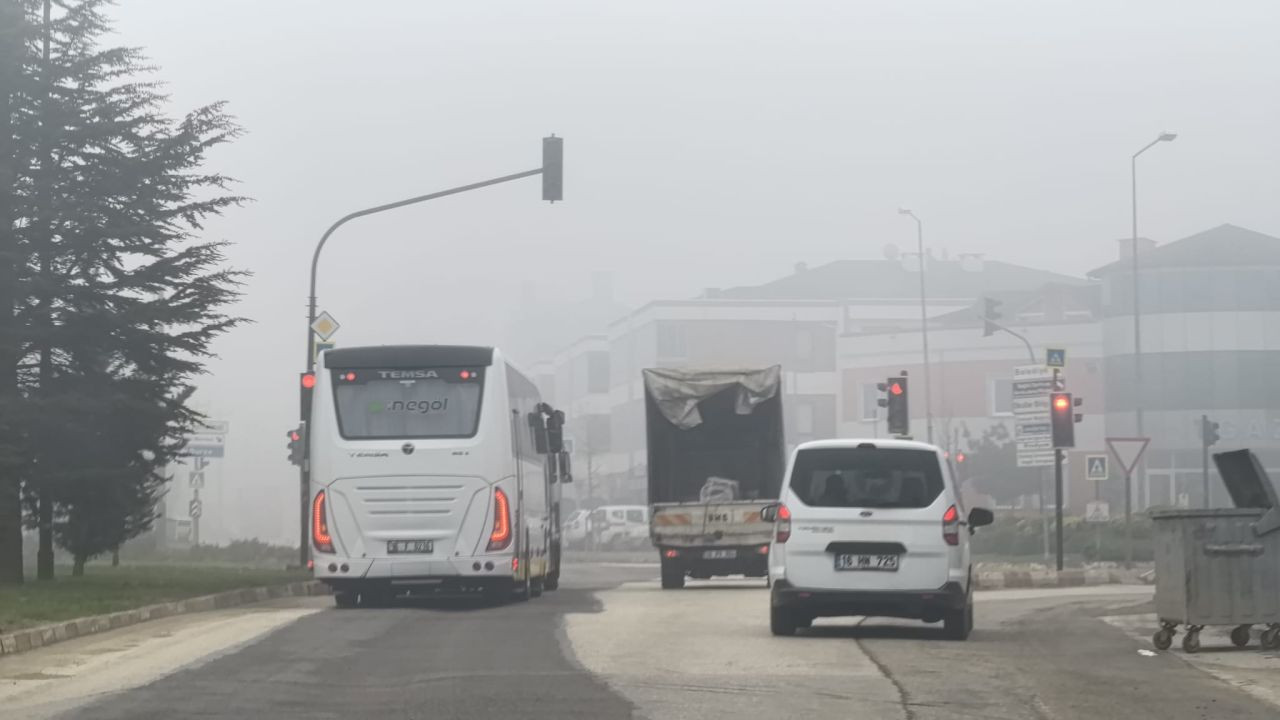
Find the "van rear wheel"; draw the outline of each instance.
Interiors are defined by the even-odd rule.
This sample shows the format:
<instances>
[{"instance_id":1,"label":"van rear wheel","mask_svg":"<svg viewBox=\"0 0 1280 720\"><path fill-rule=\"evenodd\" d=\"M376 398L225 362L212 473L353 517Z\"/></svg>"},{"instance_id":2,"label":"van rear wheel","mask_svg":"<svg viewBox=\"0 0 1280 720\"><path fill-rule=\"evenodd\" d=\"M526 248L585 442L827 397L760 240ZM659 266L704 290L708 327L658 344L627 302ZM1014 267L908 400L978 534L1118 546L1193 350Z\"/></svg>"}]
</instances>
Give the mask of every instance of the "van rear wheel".
<instances>
[{"instance_id":1,"label":"van rear wheel","mask_svg":"<svg viewBox=\"0 0 1280 720\"><path fill-rule=\"evenodd\" d=\"M778 606L771 606L770 611L770 626L772 634L776 636L794 636L798 628L798 624L796 616L789 608Z\"/></svg>"},{"instance_id":2,"label":"van rear wheel","mask_svg":"<svg viewBox=\"0 0 1280 720\"><path fill-rule=\"evenodd\" d=\"M970 599L963 608L946 611L943 618L945 635L948 639L961 641L967 640L971 633L974 624L972 599Z\"/></svg>"}]
</instances>

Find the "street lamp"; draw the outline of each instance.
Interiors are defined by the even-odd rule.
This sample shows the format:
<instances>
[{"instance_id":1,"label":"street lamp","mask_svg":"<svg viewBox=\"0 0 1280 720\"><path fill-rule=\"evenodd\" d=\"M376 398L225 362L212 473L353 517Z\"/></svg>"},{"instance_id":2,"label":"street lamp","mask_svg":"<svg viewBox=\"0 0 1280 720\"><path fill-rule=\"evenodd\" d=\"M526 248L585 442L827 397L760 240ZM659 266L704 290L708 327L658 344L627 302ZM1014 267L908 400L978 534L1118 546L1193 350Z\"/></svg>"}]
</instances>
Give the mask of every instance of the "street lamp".
<instances>
[{"instance_id":1,"label":"street lamp","mask_svg":"<svg viewBox=\"0 0 1280 720\"><path fill-rule=\"evenodd\" d=\"M925 258L923 244L922 221L909 209L899 207L898 214L908 216L914 220L917 226L920 291L921 327L923 351L923 361L927 441L932 444L932 413L930 387L930 365L927 330L926 294L925 277Z\"/></svg>"},{"instance_id":2,"label":"street lamp","mask_svg":"<svg viewBox=\"0 0 1280 720\"><path fill-rule=\"evenodd\" d=\"M1134 377L1136 437L1144 437L1143 409L1142 356L1140 340L1139 256L1136 163L1139 156L1159 143L1173 141L1178 136L1174 133L1164 131L1131 156L1132 218L1131 255L1132 271L1132 293L1134 344ZM1131 563L1132 543L1129 534L1129 525L1131 516L1132 490L1129 474L1126 474L1125 500L1126 534L1126 567ZM1145 467L1139 471L1139 477L1145 478Z\"/></svg>"}]
</instances>

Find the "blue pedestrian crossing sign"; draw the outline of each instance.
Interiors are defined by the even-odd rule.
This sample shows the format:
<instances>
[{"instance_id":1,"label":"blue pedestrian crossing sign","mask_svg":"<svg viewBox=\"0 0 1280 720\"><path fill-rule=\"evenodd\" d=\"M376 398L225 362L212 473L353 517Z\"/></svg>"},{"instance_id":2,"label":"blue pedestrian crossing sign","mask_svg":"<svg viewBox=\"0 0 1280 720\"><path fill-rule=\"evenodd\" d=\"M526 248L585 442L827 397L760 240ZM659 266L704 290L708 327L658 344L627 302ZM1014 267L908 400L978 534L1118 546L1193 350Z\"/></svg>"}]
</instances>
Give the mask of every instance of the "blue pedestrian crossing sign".
<instances>
[{"instance_id":1,"label":"blue pedestrian crossing sign","mask_svg":"<svg viewBox=\"0 0 1280 720\"><path fill-rule=\"evenodd\" d=\"M1048 348L1046 351L1046 366L1053 368L1064 368L1065 364L1066 352L1064 348Z\"/></svg>"},{"instance_id":2,"label":"blue pedestrian crossing sign","mask_svg":"<svg viewBox=\"0 0 1280 720\"><path fill-rule=\"evenodd\" d=\"M1086 477L1089 480L1100 481L1108 479L1108 457L1105 455L1088 455L1085 459Z\"/></svg>"}]
</instances>

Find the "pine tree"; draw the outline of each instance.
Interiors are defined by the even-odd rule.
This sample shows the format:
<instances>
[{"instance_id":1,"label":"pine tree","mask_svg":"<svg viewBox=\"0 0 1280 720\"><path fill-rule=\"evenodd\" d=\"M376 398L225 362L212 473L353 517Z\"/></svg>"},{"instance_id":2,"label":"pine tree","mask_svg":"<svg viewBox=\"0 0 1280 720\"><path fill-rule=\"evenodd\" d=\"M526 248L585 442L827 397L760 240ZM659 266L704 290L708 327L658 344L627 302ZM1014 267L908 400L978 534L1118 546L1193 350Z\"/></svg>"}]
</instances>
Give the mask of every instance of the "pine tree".
<instances>
[{"instance_id":1,"label":"pine tree","mask_svg":"<svg viewBox=\"0 0 1280 720\"><path fill-rule=\"evenodd\" d=\"M26 92L11 93L16 176L10 186L12 247L17 247L10 332L5 335L14 356L12 437L21 439L19 477L24 481L28 526L39 527L38 577L52 577L53 535L77 558L77 566L148 528L165 480L156 473L180 451L180 439L199 419L185 404L214 338L240 322L223 311L236 298L241 274L223 267L222 244L193 242L203 220L243 200L227 192L228 178L200 171L208 150L237 136L238 129L219 104L200 108L176 122L164 115L165 98L157 84L142 79L148 70L136 49L99 47L100 38L110 27L102 11L107 0L23 0L17 3L28 25L41 28L38 40L27 32L24 45Z\"/></svg>"},{"instance_id":2,"label":"pine tree","mask_svg":"<svg viewBox=\"0 0 1280 720\"><path fill-rule=\"evenodd\" d=\"M19 330L19 310L24 301L18 290L19 273L26 261L27 251L18 232L19 223L25 221L19 210L20 197L27 180L24 170L27 154L23 145L30 134L23 114L32 91L34 28L31 24L28 4L16 0L0 0L0 584L23 583L22 522L21 490L26 461L23 438L23 426L18 413L22 398L19 382L19 367L23 361L23 344Z\"/></svg>"}]
</instances>

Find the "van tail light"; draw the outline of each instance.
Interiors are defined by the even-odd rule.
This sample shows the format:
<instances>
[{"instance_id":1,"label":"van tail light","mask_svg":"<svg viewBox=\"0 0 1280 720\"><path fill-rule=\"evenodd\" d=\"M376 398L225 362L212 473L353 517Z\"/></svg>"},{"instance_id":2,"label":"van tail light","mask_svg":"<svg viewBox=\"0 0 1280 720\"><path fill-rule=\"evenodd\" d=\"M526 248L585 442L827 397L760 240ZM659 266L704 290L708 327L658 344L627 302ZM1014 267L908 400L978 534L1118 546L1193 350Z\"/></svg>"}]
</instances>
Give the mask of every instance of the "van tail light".
<instances>
[{"instance_id":1,"label":"van tail light","mask_svg":"<svg viewBox=\"0 0 1280 720\"><path fill-rule=\"evenodd\" d=\"M512 532L509 500L507 495L501 488L494 488L494 512L493 523L488 545L488 551L498 551L506 549L511 544Z\"/></svg>"},{"instance_id":2,"label":"van tail light","mask_svg":"<svg viewBox=\"0 0 1280 720\"><path fill-rule=\"evenodd\" d=\"M949 545L955 546L959 544L960 524L960 515L956 505L951 505L944 514L942 525L942 532L944 541Z\"/></svg>"},{"instance_id":3,"label":"van tail light","mask_svg":"<svg viewBox=\"0 0 1280 720\"><path fill-rule=\"evenodd\" d=\"M784 544L789 540L791 533L791 514L788 507L784 504L780 504L777 510L775 528L775 543Z\"/></svg>"},{"instance_id":4,"label":"van tail light","mask_svg":"<svg viewBox=\"0 0 1280 720\"><path fill-rule=\"evenodd\" d=\"M312 539L315 550L327 553L333 553L334 549L331 536L327 524L327 496L325 490L320 490L316 495L313 501L312 512Z\"/></svg>"}]
</instances>

